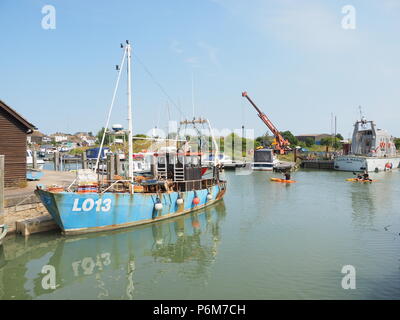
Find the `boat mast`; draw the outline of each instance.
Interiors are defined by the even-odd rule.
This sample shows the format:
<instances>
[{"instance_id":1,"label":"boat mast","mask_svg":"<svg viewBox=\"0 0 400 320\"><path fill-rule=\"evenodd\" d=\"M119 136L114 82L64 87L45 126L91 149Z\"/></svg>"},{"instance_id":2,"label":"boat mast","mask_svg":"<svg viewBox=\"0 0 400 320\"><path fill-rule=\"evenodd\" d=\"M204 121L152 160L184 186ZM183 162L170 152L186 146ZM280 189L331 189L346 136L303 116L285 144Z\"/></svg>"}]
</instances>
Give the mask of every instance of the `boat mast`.
<instances>
[{"instance_id":1,"label":"boat mast","mask_svg":"<svg viewBox=\"0 0 400 320\"><path fill-rule=\"evenodd\" d=\"M129 147L128 154L128 177L133 183L133 141L132 130L133 132L132 123L132 112L131 89L131 48L130 44L128 40L126 40L126 51L128 59L127 68L127 80L128 94L127 92L128 98L128 141L128 149Z\"/></svg>"}]
</instances>

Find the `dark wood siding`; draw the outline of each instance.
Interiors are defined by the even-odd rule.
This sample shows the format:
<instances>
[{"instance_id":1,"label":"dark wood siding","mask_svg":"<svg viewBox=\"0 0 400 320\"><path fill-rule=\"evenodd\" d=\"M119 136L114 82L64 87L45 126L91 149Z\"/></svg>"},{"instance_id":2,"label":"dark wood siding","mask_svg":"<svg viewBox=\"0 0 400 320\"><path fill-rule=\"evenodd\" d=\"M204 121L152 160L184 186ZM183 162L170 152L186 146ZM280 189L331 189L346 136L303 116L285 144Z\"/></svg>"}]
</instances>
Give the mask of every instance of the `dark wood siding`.
<instances>
[{"instance_id":1,"label":"dark wood siding","mask_svg":"<svg viewBox=\"0 0 400 320\"><path fill-rule=\"evenodd\" d=\"M5 156L5 187L18 186L22 183L26 182L26 152L27 138L26 127L24 126L11 115L0 108L0 154Z\"/></svg>"}]
</instances>

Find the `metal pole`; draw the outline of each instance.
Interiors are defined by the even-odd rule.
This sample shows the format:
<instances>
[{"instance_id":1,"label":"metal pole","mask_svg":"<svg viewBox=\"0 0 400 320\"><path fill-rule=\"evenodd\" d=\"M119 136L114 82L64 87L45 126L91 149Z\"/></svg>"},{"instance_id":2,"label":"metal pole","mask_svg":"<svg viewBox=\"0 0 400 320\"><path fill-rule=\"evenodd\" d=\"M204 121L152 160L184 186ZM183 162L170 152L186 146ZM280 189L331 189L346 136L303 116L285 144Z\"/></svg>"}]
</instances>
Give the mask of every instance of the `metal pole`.
<instances>
[{"instance_id":1,"label":"metal pole","mask_svg":"<svg viewBox=\"0 0 400 320\"><path fill-rule=\"evenodd\" d=\"M243 142L243 138L245 142L247 145L247 141L245 139L245 132L244 128L245 128L243 124L242 126L242 133L241 148L241 154L244 161L244 157L243 155L245 148L242 147L244 147Z\"/></svg>"},{"instance_id":2,"label":"metal pole","mask_svg":"<svg viewBox=\"0 0 400 320\"><path fill-rule=\"evenodd\" d=\"M132 115L131 82L131 47L128 40L127 43L127 48L126 46L128 62L127 60L127 68L128 91L128 140L129 138L128 144L129 148L128 157L128 174L129 178L133 183L133 144L132 133L133 129L132 120Z\"/></svg>"},{"instance_id":3,"label":"metal pole","mask_svg":"<svg viewBox=\"0 0 400 320\"><path fill-rule=\"evenodd\" d=\"M5 157L4 155L0 155L0 224L4 224L4 176L5 178L4 167L5 169L4 162Z\"/></svg>"},{"instance_id":4,"label":"metal pole","mask_svg":"<svg viewBox=\"0 0 400 320\"><path fill-rule=\"evenodd\" d=\"M235 143L234 145L234 140L235 136L234 138L234 133L232 133L232 143L231 141L232 145L231 147L232 149L232 160L235 160L234 149Z\"/></svg>"},{"instance_id":5,"label":"metal pole","mask_svg":"<svg viewBox=\"0 0 400 320\"><path fill-rule=\"evenodd\" d=\"M334 139L335 143L335 152L336 150L336 143L337 129L337 117L335 114L335 126L334 124L335 135Z\"/></svg>"}]
</instances>

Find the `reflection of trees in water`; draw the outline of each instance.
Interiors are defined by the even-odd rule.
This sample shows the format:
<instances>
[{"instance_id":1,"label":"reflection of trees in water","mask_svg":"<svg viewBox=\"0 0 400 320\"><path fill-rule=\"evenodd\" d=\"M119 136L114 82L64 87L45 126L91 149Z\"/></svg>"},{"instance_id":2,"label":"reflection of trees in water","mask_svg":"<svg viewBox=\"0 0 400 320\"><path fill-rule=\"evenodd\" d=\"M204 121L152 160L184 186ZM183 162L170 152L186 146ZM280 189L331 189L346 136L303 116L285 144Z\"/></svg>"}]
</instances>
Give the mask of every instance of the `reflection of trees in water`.
<instances>
[{"instance_id":1,"label":"reflection of trees in water","mask_svg":"<svg viewBox=\"0 0 400 320\"><path fill-rule=\"evenodd\" d=\"M357 184L352 185L353 191L351 192L352 208L353 208L352 215L353 221L358 225L373 225L373 221L375 216L376 211L375 204L375 194L371 193L370 187L373 187L369 184L363 184L361 185Z\"/></svg>"},{"instance_id":2,"label":"reflection of trees in water","mask_svg":"<svg viewBox=\"0 0 400 320\"><path fill-rule=\"evenodd\" d=\"M183 271L184 273L197 274L204 274L210 264L214 261L217 254L217 248L220 241L220 228L219 224L226 214L224 203L221 203L212 208L206 208L203 212L197 213L193 213L189 216L182 217L173 222L172 232L168 229L163 228L162 224L156 224L152 226L153 230L154 243L151 253L156 262L169 263L182 263L192 261L196 262L194 270ZM200 219L205 220L205 226L201 227ZM184 223L189 219L190 225ZM207 238L206 235L211 235L211 238Z\"/></svg>"},{"instance_id":3,"label":"reflection of trees in water","mask_svg":"<svg viewBox=\"0 0 400 320\"><path fill-rule=\"evenodd\" d=\"M135 269L135 263L133 258L130 258L132 259L128 262L127 277L127 282L128 282L126 290L126 294L129 300L133 300L134 296L134 290L135 290L133 282L133 277Z\"/></svg>"}]
</instances>

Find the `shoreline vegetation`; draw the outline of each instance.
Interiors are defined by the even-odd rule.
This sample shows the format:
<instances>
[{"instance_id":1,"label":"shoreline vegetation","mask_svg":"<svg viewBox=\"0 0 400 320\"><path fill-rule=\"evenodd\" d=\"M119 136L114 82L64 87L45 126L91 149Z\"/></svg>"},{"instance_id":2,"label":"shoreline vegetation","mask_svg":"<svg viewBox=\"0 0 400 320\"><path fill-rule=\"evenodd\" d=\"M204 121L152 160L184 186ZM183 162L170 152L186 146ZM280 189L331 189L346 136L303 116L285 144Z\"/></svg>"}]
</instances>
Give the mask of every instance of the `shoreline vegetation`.
<instances>
[{"instance_id":1,"label":"shoreline vegetation","mask_svg":"<svg viewBox=\"0 0 400 320\"><path fill-rule=\"evenodd\" d=\"M267 133L254 139L243 138L233 133L223 137L217 137L216 140L219 146L219 151L227 155L236 160L249 160L253 157L249 151L261 147L274 148L274 137ZM312 138L308 138L304 141L300 141L289 131L284 131L280 133L290 142L292 149L297 147L302 152L325 154L342 150L344 138L338 133L334 138L330 137L321 139L317 145ZM133 148L134 152L144 152L152 150L155 146L162 147L164 142L155 142L147 139L152 137L142 134L136 134L134 137ZM79 146L70 150L68 154L77 156L80 155L88 149L99 147L104 128L103 128L95 135L96 143L90 146ZM113 152L120 151L127 153L128 147L126 136L123 143L115 144L107 134L104 143L104 147L109 147ZM278 160L283 161L289 161L294 162L294 153L293 151L283 155L277 155ZM194 144L198 142L198 137L191 137L186 137L190 144ZM395 138L396 149L400 149L400 138ZM176 133L170 133L167 138L172 140L176 139ZM61 142L52 142L53 147L62 146ZM206 141L211 145L211 137L205 137ZM238 144L242 144L242 148L238 147ZM159 137L153 137L156 139L163 139ZM165 146L171 145L170 141ZM301 161L297 158L297 162ZM146 139L141 140L141 137Z\"/></svg>"}]
</instances>

